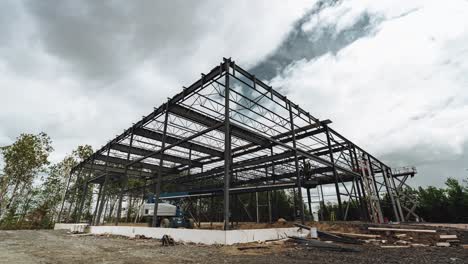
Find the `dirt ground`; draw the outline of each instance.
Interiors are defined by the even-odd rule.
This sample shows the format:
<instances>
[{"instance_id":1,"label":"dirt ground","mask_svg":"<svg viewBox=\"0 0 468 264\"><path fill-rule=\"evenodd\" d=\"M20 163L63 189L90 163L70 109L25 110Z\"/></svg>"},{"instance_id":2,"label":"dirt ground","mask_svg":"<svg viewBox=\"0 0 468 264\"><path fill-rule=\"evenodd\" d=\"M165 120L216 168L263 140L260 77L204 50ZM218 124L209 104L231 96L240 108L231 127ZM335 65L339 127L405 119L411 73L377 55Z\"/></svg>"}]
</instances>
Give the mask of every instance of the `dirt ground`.
<instances>
[{"instance_id":1,"label":"dirt ground","mask_svg":"<svg viewBox=\"0 0 468 264\"><path fill-rule=\"evenodd\" d=\"M69 234L65 231L43 230L22 230L18 231L0 231L0 263L140 263L288 263L427 263L468 263L468 250L460 248L437 248L433 247L419 248L383 249L367 245L353 246L361 250L360 252L337 252L320 249L307 249L288 242L282 245L270 244L258 249L239 250L237 246L212 246L190 245L178 245L170 247L162 247L160 241L151 239L131 239L120 237L94 236L79 236Z\"/></svg>"}]
</instances>

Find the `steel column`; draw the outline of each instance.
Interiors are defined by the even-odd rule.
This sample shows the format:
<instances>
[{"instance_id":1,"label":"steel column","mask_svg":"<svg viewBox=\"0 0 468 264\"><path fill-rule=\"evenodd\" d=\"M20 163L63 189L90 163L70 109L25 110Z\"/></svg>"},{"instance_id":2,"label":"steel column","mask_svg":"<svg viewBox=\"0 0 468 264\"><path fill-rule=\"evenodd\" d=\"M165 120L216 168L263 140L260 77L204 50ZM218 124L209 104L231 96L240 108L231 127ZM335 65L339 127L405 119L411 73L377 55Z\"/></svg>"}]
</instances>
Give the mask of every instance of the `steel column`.
<instances>
[{"instance_id":1,"label":"steel column","mask_svg":"<svg viewBox=\"0 0 468 264\"><path fill-rule=\"evenodd\" d=\"M96 222L98 209L99 207L101 196L102 194L103 184L99 184L99 189L97 198L95 208L93 215L91 224L94 225Z\"/></svg>"},{"instance_id":2,"label":"steel column","mask_svg":"<svg viewBox=\"0 0 468 264\"><path fill-rule=\"evenodd\" d=\"M117 216L115 220L115 225L118 225L121 216L122 202L125 188L126 189L127 189L128 183L128 166L125 166L124 176L123 180L125 185L121 186L121 190L119 196L117 212ZM133 145L133 137L134 139L133 127L132 130L130 134L130 139L126 160L128 164L131 155L130 151ZM129 204L127 201L127 212L129 212L130 208L129 209ZM162 159L162 154L161 157Z\"/></svg>"},{"instance_id":3,"label":"steel column","mask_svg":"<svg viewBox=\"0 0 468 264\"><path fill-rule=\"evenodd\" d=\"M230 60L224 60L225 74L225 101L224 106L225 110L224 117L225 131L224 159L224 229L229 230L230 209L229 202L229 194L230 178L232 157L231 148L230 113L230 103L229 105L230 97L229 99L230 93L229 94L230 86L229 82L230 68Z\"/></svg>"},{"instance_id":4,"label":"steel column","mask_svg":"<svg viewBox=\"0 0 468 264\"><path fill-rule=\"evenodd\" d=\"M396 199L395 200L397 209L401 216L400 217L400 221L404 222L406 221L405 216L402 210L402 207L400 201L400 194L393 177L390 168L386 167L386 173L389 178L390 182L391 185L394 190L396 195Z\"/></svg>"},{"instance_id":5,"label":"steel column","mask_svg":"<svg viewBox=\"0 0 468 264\"><path fill-rule=\"evenodd\" d=\"M158 211L158 205L160 196L162 181L162 170L164 163L163 164L164 158L164 151L166 142L167 130L168 119L169 111L169 103L167 103L166 106L163 131L163 136L161 144L161 153L158 172L157 178L155 186L155 196L154 198L155 200L153 212L152 226L155 227L158 225L157 213Z\"/></svg>"},{"instance_id":6,"label":"steel column","mask_svg":"<svg viewBox=\"0 0 468 264\"><path fill-rule=\"evenodd\" d=\"M58 216L57 221L60 222L61 216L62 214L65 201L67 195L69 190L69 187L72 175L72 172L69 172L69 176L67 182L65 193L64 193L62 201L60 210Z\"/></svg>"},{"instance_id":7,"label":"steel column","mask_svg":"<svg viewBox=\"0 0 468 264\"><path fill-rule=\"evenodd\" d=\"M292 110L291 102L289 102L289 108L290 124L292 135L292 140L294 152L294 160L296 173L297 181L299 206L300 208L300 212L301 224L305 224L304 208L303 204L302 191L302 181L300 175L297 147L296 141L295 128ZM293 213L296 215L296 212Z\"/></svg>"},{"instance_id":8,"label":"steel column","mask_svg":"<svg viewBox=\"0 0 468 264\"><path fill-rule=\"evenodd\" d=\"M380 164L381 169L384 180L385 187L387 192L387 194L390 198L396 222L400 222L400 218L399 213L397 210L394 197L389 183L388 180L386 170L383 164ZM369 161L370 163L370 160Z\"/></svg>"},{"instance_id":9,"label":"steel column","mask_svg":"<svg viewBox=\"0 0 468 264\"><path fill-rule=\"evenodd\" d=\"M337 197L338 205L338 220L343 220L343 210L341 201L341 197L338 182L339 180L337 172L335 167L335 163L333 153L331 146L331 144L330 133L327 125L325 125L326 131L327 144L328 146L330 161L332 164L332 172L335 179L335 188Z\"/></svg>"},{"instance_id":10,"label":"steel column","mask_svg":"<svg viewBox=\"0 0 468 264\"><path fill-rule=\"evenodd\" d=\"M105 165L105 177L102 188L101 200L100 202L97 216L95 220L95 225L99 225L103 209L104 209L104 201L106 201L107 185L109 180L108 165L108 160L106 160ZM110 153L110 145L107 151L107 157L109 157Z\"/></svg>"}]
</instances>

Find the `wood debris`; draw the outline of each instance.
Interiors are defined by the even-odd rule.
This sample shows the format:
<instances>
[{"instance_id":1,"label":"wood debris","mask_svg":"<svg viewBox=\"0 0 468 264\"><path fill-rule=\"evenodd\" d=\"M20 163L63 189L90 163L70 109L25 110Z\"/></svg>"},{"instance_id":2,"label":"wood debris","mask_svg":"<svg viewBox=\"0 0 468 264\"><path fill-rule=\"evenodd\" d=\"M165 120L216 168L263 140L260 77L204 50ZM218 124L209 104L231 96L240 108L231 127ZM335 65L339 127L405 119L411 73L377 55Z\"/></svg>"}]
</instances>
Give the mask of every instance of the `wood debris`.
<instances>
[{"instance_id":1,"label":"wood debris","mask_svg":"<svg viewBox=\"0 0 468 264\"><path fill-rule=\"evenodd\" d=\"M383 245L379 247L383 248L410 248L410 246L408 245Z\"/></svg>"},{"instance_id":2,"label":"wood debris","mask_svg":"<svg viewBox=\"0 0 468 264\"><path fill-rule=\"evenodd\" d=\"M341 236L356 238L378 238L382 237L379 235L371 234L367 234L349 233L337 232L333 231L329 231L329 233Z\"/></svg>"},{"instance_id":3,"label":"wood debris","mask_svg":"<svg viewBox=\"0 0 468 264\"><path fill-rule=\"evenodd\" d=\"M252 249L264 249L269 248L269 246L261 245L250 245L246 246L241 246L237 247L237 249L242 251Z\"/></svg>"},{"instance_id":4,"label":"wood debris","mask_svg":"<svg viewBox=\"0 0 468 264\"><path fill-rule=\"evenodd\" d=\"M440 235L440 239L457 239L457 235Z\"/></svg>"},{"instance_id":5,"label":"wood debris","mask_svg":"<svg viewBox=\"0 0 468 264\"><path fill-rule=\"evenodd\" d=\"M450 243L446 242L437 242L436 245L438 247L450 247Z\"/></svg>"},{"instance_id":6,"label":"wood debris","mask_svg":"<svg viewBox=\"0 0 468 264\"><path fill-rule=\"evenodd\" d=\"M318 248L326 250L338 251L347 252L359 252L360 250L353 248L346 247L339 245L334 244L332 243L328 243L321 241L303 238L297 237L289 237L291 240L299 245L310 248Z\"/></svg>"},{"instance_id":7,"label":"wood debris","mask_svg":"<svg viewBox=\"0 0 468 264\"><path fill-rule=\"evenodd\" d=\"M409 232L426 233L435 233L438 231L431 229L407 229L391 228L373 227L368 227L368 230L375 231L384 231L403 232Z\"/></svg>"}]
</instances>

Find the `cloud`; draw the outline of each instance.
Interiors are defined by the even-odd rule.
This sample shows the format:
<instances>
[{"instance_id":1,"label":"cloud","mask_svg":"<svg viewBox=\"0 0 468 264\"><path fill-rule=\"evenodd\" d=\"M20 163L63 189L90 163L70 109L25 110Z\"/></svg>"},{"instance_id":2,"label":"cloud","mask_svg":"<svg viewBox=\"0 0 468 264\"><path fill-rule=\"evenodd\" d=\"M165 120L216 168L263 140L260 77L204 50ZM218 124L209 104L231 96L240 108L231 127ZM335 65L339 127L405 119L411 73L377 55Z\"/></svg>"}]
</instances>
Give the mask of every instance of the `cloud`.
<instances>
[{"instance_id":1,"label":"cloud","mask_svg":"<svg viewBox=\"0 0 468 264\"><path fill-rule=\"evenodd\" d=\"M417 165L421 174L416 179L419 184L441 184L443 177L464 175L467 146L468 64L467 52L468 36L465 26L468 13L466 1L354 1L296 1L292 4L281 1L244 1L222 2L211 0L192 2L183 1L155 2L150 1L132 2L120 0L110 2L86 1L3 1L0 5L0 91L3 100L0 106L0 145L11 143L19 133L45 131L53 138L56 151L52 159L57 161L79 144L91 144L97 148L181 89L220 62L222 57L232 57L241 65L267 81L316 117L334 120L333 127L393 166Z\"/></svg>"},{"instance_id":2,"label":"cloud","mask_svg":"<svg viewBox=\"0 0 468 264\"><path fill-rule=\"evenodd\" d=\"M190 81L195 69L201 70L218 63L223 56L233 56L244 64L255 63L275 48L291 28L294 21L302 16L308 8L313 6L313 1L300 1L288 6L281 1L237 1L233 3L220 3L216 1L200 1L192 2L180 1L160 2L148 1L133 3L127 1L99 2L89 0L77 2L73 1L29 1L26 8L35 21L39 36L47 52L68 62L71 69L89 79L116 79L119 75L129 73L142 62L149 61L158 66L162 74L182 76L185 81Z\"/></svg>"},{"instance_id":3,"label":"cloud","mask_svg":"<svg viewBox=\"0 0 468 264\"><path fill-rule=\"evenodd\" d=\"M468 29L464 26L468 15L468 1L439 2L435 1L414 2L402 1L391 1L391 6L385 1L344 1L320 11L320 20L312 16L308 23L303 24L302 31L312 39L319 39L332 28L337 35L351 27L365 15L376 23L370 33L355 40L335 53L331 52L313 58L294 61L282 70L280 75L271 80L271 86L280 88L293 100L318 117L332 119L335 127L357 143L393 165L421 165L423 173L432 174L424 169L428 163L457 160L466 150L465 145L468 141L468 75ZM439 183L444 180L432 175L427 179L424 175L420 182L426 184ZM458 178L463 176L459 165Z\"/></svg>"},{"instance_id":4,"label":"cloud","mask_svg":"<svg viewBox=\"0 0 468 264\"><path fill-rule=\"evenodd\" d=\"M120 0L107 2L89 1L4 1L0 4L0 91L3 100L0 109L0 145L9 144L22 132L35 133L44 131L52 137L56 151L51 159L59 160L79 144L92 144L96 149L166 100L198 78L202 72L206 72L219 63L223 57L233 57L237 62L248 66L259 62L279 45L294 25L295 21L313 7L315 1L298 1L293 5L280 1L236 1L226 3L212 0L204 1L174 1L162 2L148 1L132 2Z\"/></svg>"}]
</instances>

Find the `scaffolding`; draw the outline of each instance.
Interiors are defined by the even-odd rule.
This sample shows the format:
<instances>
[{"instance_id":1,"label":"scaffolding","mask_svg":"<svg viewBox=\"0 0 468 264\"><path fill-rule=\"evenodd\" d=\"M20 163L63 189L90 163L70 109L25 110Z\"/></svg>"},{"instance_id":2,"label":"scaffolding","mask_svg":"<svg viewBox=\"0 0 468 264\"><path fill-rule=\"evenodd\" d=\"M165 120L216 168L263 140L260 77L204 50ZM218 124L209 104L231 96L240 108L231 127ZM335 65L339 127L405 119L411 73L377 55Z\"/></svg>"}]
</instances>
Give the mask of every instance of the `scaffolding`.
<instances>
[{"instance_id":1,"label":"scaffolding","mask_svg":"<svg viewBox=\"0 0 468 264\"><path fill-rule=\"evenodd\" d=\"M163 194L164 199L177 199L187 197L223 197L224 211L224 228L228 229L231 216L230 201L235 194L266 192L293 188L297 192L300 221L305 222L303 193L306 189L310 208L310 189L329 184L334 186L338 208L337 220L347 220L349 201L357 202L363 219L374 222L383 222L381 194L386 192L390 197L395 221L410 221L415 218L414 209L402 206L400 200L404 195L402 188L409 176L414 176L415 171L393 172L390 167L355 144L329 126L332 122L328 119L320 120L239 66L233 60L224 58L221 63L199 79L140 120L72 169L64 198L80 190L86 191L92 185L99 185L99 191L92 224L99 225L109 184L119 184L117 216L121 215L123 197L129 193L153 194L157 202ZM81 221L84 201L83 197L69 204L77 212L74 221ZM171 194L161 193L161 186L170 185L177 190ZM158 215L158 203L155 202L154 216ZM157 225L157 216L153 218L152 227ZM129 180L135 183L129 188ZM346 208L342 199L347 199ZM118 225L120 217L115 218Z\"/></svg>"}]
</instances>

